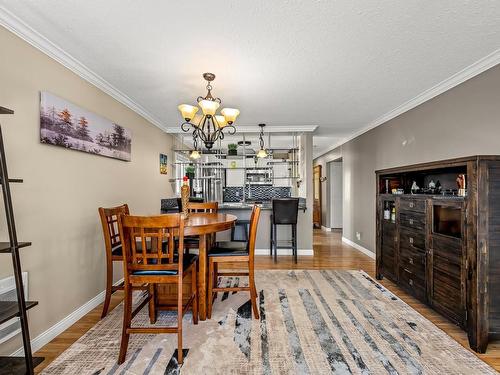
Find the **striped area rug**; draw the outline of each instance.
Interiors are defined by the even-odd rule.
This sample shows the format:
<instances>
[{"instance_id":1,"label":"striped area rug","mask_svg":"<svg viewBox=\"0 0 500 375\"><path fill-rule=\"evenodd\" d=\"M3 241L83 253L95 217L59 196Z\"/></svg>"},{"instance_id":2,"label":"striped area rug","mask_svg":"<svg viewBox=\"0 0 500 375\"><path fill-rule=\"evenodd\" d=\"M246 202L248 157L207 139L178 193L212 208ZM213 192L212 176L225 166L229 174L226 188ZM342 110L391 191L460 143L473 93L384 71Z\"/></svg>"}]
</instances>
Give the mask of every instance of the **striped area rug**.
<instances>
[{"instance_id":1,"label":"striped area rug","mask_svg":"<svg viewBox=\"0 0 500 375\"><path fill-rule=\"evenodd\" d=\"M471 353L362 271L318 271L297 270L293 271L258 271L256 277L259 294L260 320L253 319L248 293L220 293L215 303L212 319L192 326L190 315L186 315L184 323L184 346L185 362L179 367L175 359L176 335L131 335L126 362L120 366L116 365L121 332L122 304L115 309L53 362L43 373L47 374L96 375L141 374L396 374L497 374L494 370ZM160 314L158 324L175 324L175 315L169 311ZM133 320L136 325L149 325L147 307ZM243 284L247 281L236 278L226 278L218 282L227 285Z\"/></svg>"}]
</instances>

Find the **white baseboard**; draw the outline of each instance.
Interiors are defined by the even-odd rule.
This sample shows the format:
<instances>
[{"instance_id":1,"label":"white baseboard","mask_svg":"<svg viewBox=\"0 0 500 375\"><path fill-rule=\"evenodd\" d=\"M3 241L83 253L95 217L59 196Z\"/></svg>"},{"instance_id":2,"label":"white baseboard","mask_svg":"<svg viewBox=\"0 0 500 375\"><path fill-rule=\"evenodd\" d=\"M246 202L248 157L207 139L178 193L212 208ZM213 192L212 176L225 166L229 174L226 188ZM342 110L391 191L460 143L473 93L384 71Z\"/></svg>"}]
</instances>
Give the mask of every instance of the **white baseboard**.
<instances>
[{"instance_id":1,"label":"white baseboard","mask_svg":"<svg viewBox=\"0 0 500 375\"><path fill-rule=\"evenodd\" d=\"M375 253L356 243L350 240L343 236L342 237L342 242L343 242L353 247L357 250L363 253L373 259L377 258L376 257Z\"/></svg>"},{"instance_id":2,"label":"white baseboard","mask_svg":"<svg viewBox=\"0 0 500 375\"><path fill-rule=\"evenodd\" d=\"M33 339L31 341L32 352L34 353L44 346L71 326L92 310L104 302L105 295L105 291L102 292L55 324L51 327ZM13 356L23 356L24 350L22 347L10 355ZM115 287L123 282L123 278L114 283Z\"/></svg>"},{"instance_id":3,"label":"white baseboard","mask_svg":"<svg viewBox=\"0 0 500 375\"><path fill-rule=\"evenodd\" d=\"M328 232L331 232L332 230L333 229L328 227L322 226L321 225L321 230Z\"/></svg>"},{"instance_id":4,"label":"white baseboard","mask_svg":"<svg viewBox=\"0 0 500 375\"><path fill-rule=\"evenodd\" d=\"M313 256L313 249L298 249L297 251L297 255ZM255 249L255 255L265 255L269 256L270 254L270 250L268 249ZM292 249L277 249L277 254L280 255L292 255Z\"/></svg>"}]
</instances>

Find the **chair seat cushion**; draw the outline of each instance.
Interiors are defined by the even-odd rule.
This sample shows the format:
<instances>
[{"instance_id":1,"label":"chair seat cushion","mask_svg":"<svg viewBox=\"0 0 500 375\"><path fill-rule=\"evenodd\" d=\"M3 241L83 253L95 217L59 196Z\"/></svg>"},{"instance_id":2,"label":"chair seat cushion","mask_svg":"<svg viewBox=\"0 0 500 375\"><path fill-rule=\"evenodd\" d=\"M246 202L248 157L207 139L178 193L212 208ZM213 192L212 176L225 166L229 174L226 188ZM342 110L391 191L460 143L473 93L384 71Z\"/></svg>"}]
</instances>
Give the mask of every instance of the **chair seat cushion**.
<instances>
[{"instance_id":1,"label":"chair seat cushion","mask_svg":"<svg viewBox=\"0 0 500 375\"><path fill-rule=\"evenodd\" d=\"M247 248L247 242L233 241L226 241L224 242L217 242L213 248L210 251L208 255L211 256L242 256L249 255Z\"/></svg>"},{"instance_id":2,"label":"chair seat cushion","mask_svg":"<svg viewBox=\"0 0 500 375\"><path fill-rule=\"evenodd\" d=\"M148 275L177 275L178 271L176 270L139 270L132 272L132 275L141 276ZM184 254L183 259L183 269L185 270L198 259L198 255L194 254ZM168 264L167 259L163 259L161 263ZM177 253L174 257L174 262L177 262L177 257L178 259Z\"/></svg>"}]
</instances>

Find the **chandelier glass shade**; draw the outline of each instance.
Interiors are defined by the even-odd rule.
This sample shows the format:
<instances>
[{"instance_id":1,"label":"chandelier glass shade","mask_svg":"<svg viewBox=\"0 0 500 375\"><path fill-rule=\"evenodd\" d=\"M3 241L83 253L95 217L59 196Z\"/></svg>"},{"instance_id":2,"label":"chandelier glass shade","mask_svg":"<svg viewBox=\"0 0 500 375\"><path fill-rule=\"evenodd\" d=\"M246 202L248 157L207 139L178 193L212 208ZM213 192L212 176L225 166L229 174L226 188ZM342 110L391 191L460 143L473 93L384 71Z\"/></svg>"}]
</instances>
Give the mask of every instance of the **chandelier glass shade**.
<instances>
[{"instance_id":1,"label":"chandelier glass shade","mask_svg":"<svg viewBox=\"0 0 500 375\"><path fill-rule=\"evenodd\" d=\"M215 78L214 73L204 73L203 77L207 82L207 93L204 98L201 96L197 98L198 106L194 106L186 104L179 105L178 108L184 121L181 125L181 129L185 132L193 132L194 150L197 150L197 141L201 140L207 149L211 149L216 141L220 139L224 139L225 131L229 134L233 135L237 131L233 124L240 113L238 109L230 108L223 108L218 115L217 112L222 102L220 98L214 98L211 93L212 87L211 83ZM202 114L197 114L199 109L201 109Z\"/></svg>"}]
</instances>

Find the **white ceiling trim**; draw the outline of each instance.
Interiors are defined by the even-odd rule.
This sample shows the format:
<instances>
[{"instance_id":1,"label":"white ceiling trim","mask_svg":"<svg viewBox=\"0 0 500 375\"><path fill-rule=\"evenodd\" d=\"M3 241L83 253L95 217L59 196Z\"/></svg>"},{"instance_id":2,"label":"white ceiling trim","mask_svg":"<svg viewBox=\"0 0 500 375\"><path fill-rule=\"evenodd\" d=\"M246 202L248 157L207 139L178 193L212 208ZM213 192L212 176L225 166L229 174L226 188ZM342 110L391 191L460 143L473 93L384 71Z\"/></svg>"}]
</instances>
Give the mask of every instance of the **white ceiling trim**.
<instances>
[{"instance_id":1,"label":"white ceiling trim","mask_svg":"<svg viewBox=\"0 0 500 375\"><path fill-rule=\"evenodd\" d=\"M500 48L485 57L481 59L434 86L418 95L414 98L404 103L385 114L355 133L332 146L326 151L317 156L316 158L320 157L340 146L352 140L374 128L379 126L439 95L499 64L500 64Z\"/></svg>"},{"instance_id":2,"label":"white ceiling trim","mask_svg":"<svg viewBox=\"0 0 500 375\"><path fill-rule=\"evenodd\" d=\"M143 107L128 96L116 88L100 76L86 66L29 26L2 6L0 6L0 25L4 27L36 48L61 64L82 78L98 88L129 108L156 126L165 131L165 126L156 118Z\"/></svg>"},{"instance_id":3,"label":"white ceiling trim","mask_svg":"<svg viewBox=\"0 0 500 375\"><path fill-rule=\"evenodd\" d=\"M296 126L298 125L290 126L271 126L267 125L265 128L265 133L296 133L313 132L317 129L318 125L304 125ZM252 126L244 125L240 126L236 124L235 126L238 133L259 133L261 129L257 126ZM173 134L188 134L185 132L183 132L179 125L176 127L169 127L165 128L165 132Z\"/></svg>"}]
</instances>

